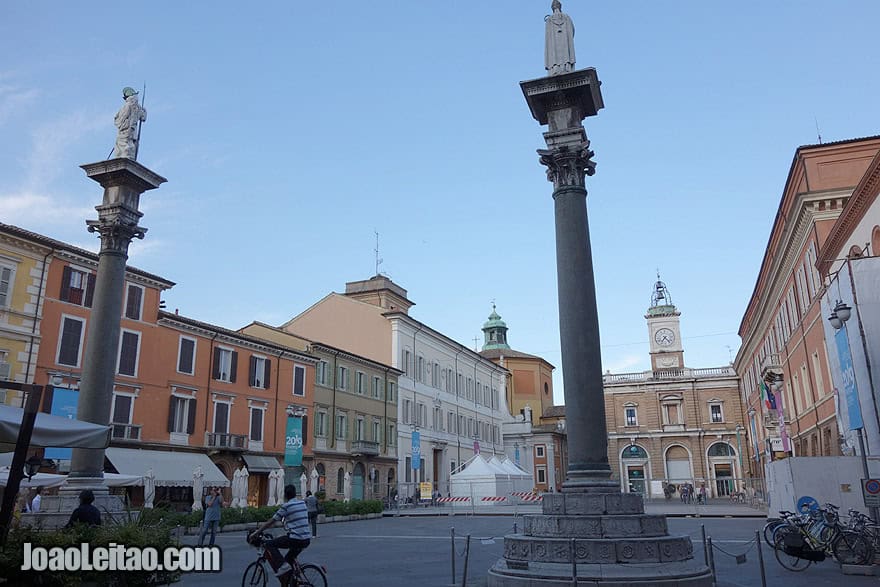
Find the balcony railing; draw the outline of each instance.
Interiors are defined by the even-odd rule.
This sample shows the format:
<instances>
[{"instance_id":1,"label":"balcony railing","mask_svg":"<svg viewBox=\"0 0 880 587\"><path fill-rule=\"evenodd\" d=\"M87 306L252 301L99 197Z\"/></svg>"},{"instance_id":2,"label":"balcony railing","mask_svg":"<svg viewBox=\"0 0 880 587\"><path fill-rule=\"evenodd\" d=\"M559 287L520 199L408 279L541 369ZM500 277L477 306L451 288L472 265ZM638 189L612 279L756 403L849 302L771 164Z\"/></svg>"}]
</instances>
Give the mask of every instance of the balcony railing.
<instances>
[{"instance_id":1,"label":"balcony railing","mask_svg":"<svg viewBox=\"0 0 880 587\"><path fill-rule=\"evenodd\" d=\"M362 440L353 440L351 450L352 455L377 456L379 453L379 443L377 442Z\"/></svg>"},{"instance_id":2,"label":"balcony railing","mask_svg":"<svg viewBox=\"0 0 880 587\"><path fill-rule=\"evenodd\" d=\"M763 358L761 362L761 375L762 379L767 379L767 374L770 373L777 376L781 376L783 372L781 357L778 353L770 353Z\"/></svg>"},{"instance_id":3,"label":"balcony railing","mask_svg":"<svg viewBox=\"0 0 880 587\"><path fill-rule=\"evenodd\" d=\"M128 424L112 423L112 438L116 440L141 440L141 426Z\"/></svg>"},{"instance_id":4,"label":"balcony railing","mask_svg":"<svg viewBox=\"0 0 880 587\"><path fill-rule=\"evenodd\" d=\"M622 373L618 374L606 373L603 377L603 383L621 383L645 381L653 379L685 379L719 377L735 377L736 373L732 366L724 366L726 367L692 369L687 368L659 371L655 372L651 371L647 371L632 373Z\"/></svg>"},{"instance_id":5,"label":"balcony railing","mask_svg":"<svg viewBox=\"0 0 880 587\"><path fill-rule=\"evenodd\" d=\"M248 439L247 435L223 433L207 432L206 435L205 446L212 448L220 448L232 450L246 450L248 446Z\"/></svg>"}]
</instances>

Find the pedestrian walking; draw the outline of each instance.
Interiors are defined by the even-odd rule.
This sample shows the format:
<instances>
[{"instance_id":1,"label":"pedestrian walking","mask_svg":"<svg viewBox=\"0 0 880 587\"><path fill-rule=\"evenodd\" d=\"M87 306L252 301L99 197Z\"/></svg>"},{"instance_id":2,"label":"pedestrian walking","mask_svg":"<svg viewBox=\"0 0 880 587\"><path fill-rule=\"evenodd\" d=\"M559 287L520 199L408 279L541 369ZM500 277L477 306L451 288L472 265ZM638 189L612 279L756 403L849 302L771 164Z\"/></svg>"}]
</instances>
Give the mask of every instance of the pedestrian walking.
<instances>
[{"instance_id":1,"label":"pedestrian walking","mask_svg":"<svg viewBox=\"0 0 880 587\"><path fill-rule=\"evenodd\" d=\"M36 489L35 495L31 501L30 508L30 512L36 513L40 511L42 496L43 486L38 486Z\"/></svg>"},{"instance_id":2,"label":"pedestrian walking","mask_svg":"<svg viewBox=\"0 0 880 587\"><path fill-rule=\"evenodd\" d=\"M318 508L318 502L317 497L313 495L311 491L307 491L304 501L306 505L308 514L308 518L311 528L312 538L317 537L316 526L317 528Z\"/></svg>"},{"instance_id":3,"label":"pedestrian walking","mask_svg":"<svg viewBox=\"0 0 880 587\"><path fill-rule=\"evenodd\" d=\"M209 495L205 501L206 504L202 530L198 542L199 546L203 546L205 537L209 529L211 533L209 545L213 546L215 543L215 535L219 528L219 524L221 517L221 510L223 503L221 491L219 487L213 487Z\"/></svg>"}]
</instances>

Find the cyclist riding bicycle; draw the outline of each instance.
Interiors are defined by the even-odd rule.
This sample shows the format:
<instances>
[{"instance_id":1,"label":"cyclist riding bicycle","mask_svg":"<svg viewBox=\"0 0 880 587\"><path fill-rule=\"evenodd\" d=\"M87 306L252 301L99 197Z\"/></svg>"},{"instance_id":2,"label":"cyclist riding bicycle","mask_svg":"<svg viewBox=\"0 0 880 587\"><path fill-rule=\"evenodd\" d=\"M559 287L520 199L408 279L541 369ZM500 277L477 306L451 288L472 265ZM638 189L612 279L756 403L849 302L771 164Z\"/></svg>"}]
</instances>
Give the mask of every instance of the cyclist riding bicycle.
<instances>
[{"instance_id":1,"label":"cyclist riding bicycle","mask_svg":"<svg viewBox=\"0 0 880 587\"><path fill-rule=\"evenodd\" d=\"M248 536L249 543L264 531L282 521L286 535L275 538L265 543L266 550L270 555L270 561L274 564L282 560L279 548L287 548L288 552L284 558L284 562L275 571L276 576L282 579L282 585L286 581L282 578L293 569L293 564L299 554L309 546L312 537L308 517L308 511L305 502L296 498L297 493L294 485L286 485L284 489L284 496L286 501L277 511L272 518L264 523Z\"/></svg>"}]
</instances>

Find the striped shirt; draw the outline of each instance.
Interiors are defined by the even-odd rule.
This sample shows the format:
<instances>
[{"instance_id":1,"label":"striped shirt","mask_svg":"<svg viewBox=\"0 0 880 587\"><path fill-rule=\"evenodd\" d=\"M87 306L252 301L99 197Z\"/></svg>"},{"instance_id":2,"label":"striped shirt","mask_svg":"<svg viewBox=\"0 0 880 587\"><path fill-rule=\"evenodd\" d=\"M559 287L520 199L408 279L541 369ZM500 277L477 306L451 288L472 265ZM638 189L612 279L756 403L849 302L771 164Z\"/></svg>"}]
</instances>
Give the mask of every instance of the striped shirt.
<instances>
[{"instance_id":1,"label":"striped shirt","mask_svg":"<svg viewBox=\"0 0 880 587\"><path fill-rule=\"evenodd\" d=\"M273 516L273 519L277 521L283 521L284 527L288 537L301 540L307 540L312 538L307 509L306 504L301 500L294 498L282 505Z\"/></svg>"}]
</instances>

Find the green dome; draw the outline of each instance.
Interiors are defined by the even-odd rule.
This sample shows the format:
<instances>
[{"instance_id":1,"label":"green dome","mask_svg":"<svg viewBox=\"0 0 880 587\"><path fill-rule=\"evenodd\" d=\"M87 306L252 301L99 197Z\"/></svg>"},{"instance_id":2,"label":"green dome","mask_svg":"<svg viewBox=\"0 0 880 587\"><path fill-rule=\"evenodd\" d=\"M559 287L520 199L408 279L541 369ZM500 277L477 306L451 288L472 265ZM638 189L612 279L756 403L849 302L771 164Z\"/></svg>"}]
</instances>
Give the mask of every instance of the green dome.
<instances>
[{"instance_id":1,"label":"green dome","mask_svg":"<svg viewBox=\"0 0 880 587\"><path fill-rule=\"evenodd\" d=\"M502 320L500 315L496 311L493 305L493 311L489 316L487 321L483 324L483 329L496 328L502 327L503 328L507 328L506 323Z\"/></svg>"}]
</instances>

